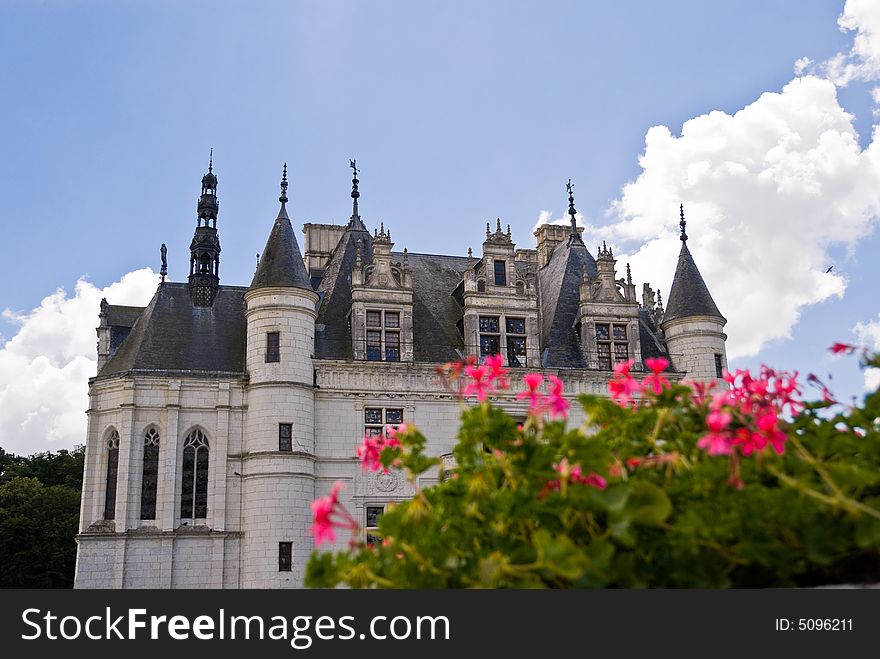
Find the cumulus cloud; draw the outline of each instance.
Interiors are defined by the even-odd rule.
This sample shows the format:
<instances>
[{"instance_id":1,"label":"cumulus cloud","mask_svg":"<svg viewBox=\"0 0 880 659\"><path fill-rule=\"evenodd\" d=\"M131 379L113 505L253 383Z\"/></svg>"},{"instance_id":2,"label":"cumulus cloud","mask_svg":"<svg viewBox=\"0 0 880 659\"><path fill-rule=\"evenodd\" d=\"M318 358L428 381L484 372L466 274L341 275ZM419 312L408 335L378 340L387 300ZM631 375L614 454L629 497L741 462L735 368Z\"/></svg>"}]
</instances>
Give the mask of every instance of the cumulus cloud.
<instances>
[{"instance_id":1,"label":"cumulus cloud","mask_svg":"<svg viewBox=\"0 0 880 659\"><path fill-rule=\"evenodd\" d=\"M649 281L667 295L681 243L677 240L679 203L683 201L688 221L689 245L722 313L727 317L728 349L731 358L755 355L769 341L788 338L804 307L843 295L847 284L843 264L828 273L830 247L840 244L851 250L859 239L870 233L880 209L880 142L876 126L869 147L861 149L851 116L838 104L837 87L852 80L880 80L880 3L875 0L848 0L838 22L842 30L855 33L851 49L819 64L804 56L794 64L796 77L779 92L767 92L732 115L717 110L685 121L678 136L662 124L649 129L640 159L641 175L627 184L607 212L612 222L604 226L586 226L585 236L588 246L605 239L614 247L620 261L631 261L636 280ZM879 85L871 93L880 106ZM542 213L539 223L550 217ZM566 222L566 217L548 221Z\"/></svg>"},{"instance_id":2,"label":"cumulus cloud","mask_svg":"<svg viewBox=\"0 0 880 659\"><path fill-rule=\"evenodd\" d=\"M875 0L847 0L842 14L837 21L841 31L855 33L851 49L845 53L839 53L826 61L813 65L804 58L796 62L796 70L798 74L807 69L832 81L839 86L844 86L855 80L868 81L880 79L880 4ZM798 64L802 64L801 71L797 70Z\"/></svg>"},{"instance_id":3,"label":"cumulus cloud","mask_svg":"<svg viewBox=\"0 0 880 659\"><path fill-rule=\"evenodd\" d=\"M858 338L859 343L874 351L880 351L880 315L877 320L871 321L862 321L857 323L852 330ZM867 368L864 373L865 385L865 389L869 391L873 391L880 387L880 369L876 368Z\"/></svg>"},{"instance_id":4,"label":"cumulus cloud","mask_svg":"<svg viewBox=\"0 0 880 659\"><path fill-rule=\"evenodd\" d=\"M851 116L839 104L833 82L808 75L791 81L778 93L767 93L735 114L714 111L685 122L678 137L665 126L653 126L647 133L645 150L639 161L643 172L626 186L609 211L617 222L600 230L609 241L631 251L634 275L664 288L671 280L680 243L676 239L678 202L684 202L688 223L689 245L722 313L727 317L730 357L755 355L767 341L789 337L803 307L843 294L847 281L841 272L825 272L831 263L827 249L836 243L851 246L869 232L880 207L880 144L875 138L865 150L860 148Z\"/></svg>"},{"instance_id":5,"label":"cumulus cloud","mask_svg":"<svg viewBox=\"0 0 880 659\"><path fill-rule=\"evenodd\" d=\"M3 318L19 326L18 331L0 349L0 445L8 452L26 455L41 451L71 448L85 440L88 379L96 373L96 332L100 301L105 296L111 304L143 306L149 301L157 286L158 275L146 268L125 274L119 281L100 289L84 279L78 279L72 298L62 288L44 298L39 306L27 313L15 313L7 309L3 311Z\"/></svg>"}]
</instances>

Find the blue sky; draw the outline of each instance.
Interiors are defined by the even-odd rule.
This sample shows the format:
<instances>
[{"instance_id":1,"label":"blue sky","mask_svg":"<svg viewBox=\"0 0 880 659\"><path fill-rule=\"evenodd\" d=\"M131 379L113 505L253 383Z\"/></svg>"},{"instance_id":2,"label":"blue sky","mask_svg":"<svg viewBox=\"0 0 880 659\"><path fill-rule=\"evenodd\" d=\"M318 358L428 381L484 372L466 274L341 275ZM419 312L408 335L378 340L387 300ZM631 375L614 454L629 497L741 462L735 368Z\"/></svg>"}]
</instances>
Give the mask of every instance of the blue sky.
<instances>
[{"instance_id":1,"label":"blue sky","mask_svg":"<svg viewBox=\"0 0 880 659\"><path fill-rule=\"evenodd\" d=\"M624 239L614 226L637 215L622 189L640 177L647 130L663 124L677 138L684 123L718 109L729 116L793 81L795 60L806 56L815 63L805 72L833 78L820 64L853 48L853 33L839 30L842 1L757 0L732 3L696 1L586 3L582 2L95 2L10 0L0 5L0 122L4 142L0 164L0 220L5 240L0 307L19 316L0 319L0 335L11 340L45 297L62 286L70 298L82 276L100 290L143 266L158 270L160 242L169 246L170 279L184 280L200 179L211 147L220 181L221 281L246 286L275 215L281 162L289 163L293 222L344 222L350 213L348 158L359 159L362 213L368 225L390 225L399 249L458 254L479 246L486 221L501 217L521 247L533 247L532 229L543 210L560 219L566 207L564 182L573 178L578 209L596 237L618 238L620 253L642 254L642 269L651 262L646 237ZM862 376L851 362L833 362L825 351L831 340L853 340L852 326L877 319L878 239L868 218L838 243L824 234L809 266L815 271L825 259L845 278L835 286L818 305L805 298L793 307L800 320L782 321L791 337L750 337L762 348L733 360L734 365L770 364L819 373L833 371L841 395L861 394ZM872 141L871 72L834 88L864 150ZM749 259L800 267L800 255L757 240ZM717 258L693 248L699 266L735 301L713 264ZM634 274L668 292L670 270ZM856 203L829 201L847 212L874 212L874 198ZM707 218L704 232L720 251L726 231ZM696 194L688 233L700 235L703 207ZM677 219L671 200L656 212L674 233ZM739 206L737 217L706 211L706 217L726 217L727 226L753 214ZM797 286L788 281L773 292L783 298ZM766 314L750 323L777 322Z\"/></svg>"}]
</instances>

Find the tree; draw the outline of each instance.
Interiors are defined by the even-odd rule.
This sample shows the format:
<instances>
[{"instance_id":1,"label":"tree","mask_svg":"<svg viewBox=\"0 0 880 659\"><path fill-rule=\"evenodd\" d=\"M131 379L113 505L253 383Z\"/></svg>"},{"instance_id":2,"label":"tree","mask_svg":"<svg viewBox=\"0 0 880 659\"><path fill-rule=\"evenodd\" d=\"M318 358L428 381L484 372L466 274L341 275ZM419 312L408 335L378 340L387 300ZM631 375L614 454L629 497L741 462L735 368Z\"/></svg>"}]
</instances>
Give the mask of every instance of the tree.
<instances>
[{"instance_id":1,"label":"tree","mask_svg":"<svg viewBox=\"0 0 880 659\"><path fill-rule=\"evenodd\" d=\"M78 447L72 451L62 450L55 454L48 452L25 457L8 454L0 448L0 588L70 588L73 584L76 551L75 538L78 526L84 453L84 447Z\"/></svg>"}]
</instances>

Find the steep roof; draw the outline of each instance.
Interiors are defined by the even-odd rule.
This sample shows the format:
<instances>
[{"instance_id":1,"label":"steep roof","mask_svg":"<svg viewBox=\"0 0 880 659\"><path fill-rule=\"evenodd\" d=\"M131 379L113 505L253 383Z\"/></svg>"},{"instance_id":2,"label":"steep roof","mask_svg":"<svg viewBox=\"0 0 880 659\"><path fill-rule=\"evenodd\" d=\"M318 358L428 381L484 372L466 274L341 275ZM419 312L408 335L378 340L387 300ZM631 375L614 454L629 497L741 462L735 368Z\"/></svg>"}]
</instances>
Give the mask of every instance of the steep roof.
<instances>
[{"instance_id":1,"label":"steep roof","mask_svg":"<svg viewBox=\"0 0 880 659\"><path fill-rule=\"evenodd\" d=\"M691 316L712 316L724 319L717 307L688 249L686 240L683 240L673 281L667 301L663 322Z\"/></svg>"},{"instance_id":2,"label":"steep roof","mask_svg":"<svg viewBox=\"0 0 880 659\"><path fill-rule=\"evenodd\" d=\"M463 278L467 265L467 257L420 254L409 253L408 257L413 285L413 327L414 357L417 362L442 362L458 360L460 356L456 351L464 351L464 342L457 325L462 316L462 310L452 294ZM402 259L402 253L393 253L395 259Z\"/></svg>"},{"instance_id":3,"label":"steep roof","mask_svg":"<svg viewBox=\"0 0 880 659\"><path fill-rule=\"evenodd\" d=\"M126 327L131 328L143 312L145 307L128 306L120 305L108 305L106 307L106 322L107 326Z\"/></svg>"},{"instance_id":4,"label":"steep roof","mask_svg":"<svg viewBox=\"0 0 880 659\"><path fill-rule=\"evenodd\" d=\"M361 258L368 263L372 258L372 237L357 217L346 228L335 248L317 290L320 300L320 304L316 321L315 344L315 356L319 358L353 359L351 332L347 316L351 308L351 276L356 260L356 247L360 244Z\"/></svg>"},{"instance_id":5,"label":"steep roof","mask_svg":"<svg viewBox=\"0 0 880 659\"><path fill-rule=\"evenodd\" d=\"M161 283L150 302L137 319L128 335L98 374L104 376L131 370L245 372L245 338L246 334L244 294L245 287L220 286L212 307L195 307L187 283Z\"/></svg>"},{"instance_id":6,"label":"steep roof","mask_svg":"<svg viewBox=\"0 0 880 659\"><path fill-rule=\"evenodd\" d=\"M312 290L312 286L284 203L281 207L261 256L258 267L251 284L250 289L273 287L293 287Z\"/></svg>"},{"instance_id":7,"label":"steep roof","mask_svg":"<svg viewBox=\"0 0 880 659\"><path fill-rule=\"evenodd\" d=\"M579 306L579 287L585 269L589 276L597 275L596 262L580 238L557 244L548 263L538 271L538 277L542 311L542 345L544 349L542 365L553 367L586 367L575 328Z\"/></svg>"}]
</instances>

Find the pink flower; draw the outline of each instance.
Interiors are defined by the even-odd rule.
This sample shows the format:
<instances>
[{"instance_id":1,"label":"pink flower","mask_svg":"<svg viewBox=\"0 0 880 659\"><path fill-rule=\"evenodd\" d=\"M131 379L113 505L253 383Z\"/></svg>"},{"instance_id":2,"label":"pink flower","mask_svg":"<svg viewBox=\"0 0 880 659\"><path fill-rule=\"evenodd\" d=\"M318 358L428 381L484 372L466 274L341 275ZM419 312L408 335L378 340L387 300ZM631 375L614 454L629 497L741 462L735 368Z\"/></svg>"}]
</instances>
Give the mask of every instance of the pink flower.
<instances>
[{"instance_id":1,"label":"pink flower","mask_svg":"<svg viewBox=\"0 0 880 659\"><path fill-rule=\"evenodd\" d=\"M780 428L780 418L785 412L795 416L803 410L804 404L800 399L801 392L797 380L798 373L778 372L763 365L757 378L748 370L737 369L734 373L724 373L724 379L729 385L729 390L715 394L710 404L711 413L706 417L710 432L697 443L714 455L729 454L735 447L744 457L761 452L769 443L777 453L784 453L786 435ZM728 428L734 412L737 428ZM807 381L818 382L818 378L811 376Z\"/></svg>"},{"instance_id":2,"label":"pink flower","mask_svg":"<svg viewBox=\"0 0 880 659\"><path fill-rule=\"evenodd\" d=\"M608 384L609 391L613 400L622 407L627 407L634 398L634 395L640 391L640 384L629 373L630 368L635 364L634 360L630 360L625 362L618 362L614 368L614 377Z\"/></svg>"},{"instance_id":3,"label":"pink flower","mask_svg":"<svg viewBox=\"0 0 880 659\"><path fill-rule=\"evenodd\" d=\"M834 354L840 354L842 353L851 354L857 350L857 346L840 342L835 342L829 347L829 351L830 351Z\"/></svg>"},{"instance_id":4,"label":"pink flower","mask_svg":"<svg viewBox=\"0 0 880 659\"><path fill-rule=\"evenodd\" d=\"M644 360L645 365L651 370L653 374L657 375L663 372L669 365L669 361L664 358L660 357L658 358L648 358Z\"/></svg>"},{"instance_id":5,"label":"pink flower","mask_svg":"<svg viewBox=\"0 0 880 659\"><path fill-rule=\"evenodd\" d=\"M339 492L343 486L341 482L335 482L329 495L314 500L311 505L313 520L311 532L315 539L316 546L320 546L325 541L334 542L336 538L334 527L347 528L353 528L357 525L352 518L341 507L339 503ZM332 514L341 512L344 518L341 523L333 519Z\"/></svg>"},{"instance_id":6,"label":"pink flower","mask_svg":"<svg viewBox=\"0 0 880 659\"><path fill-rule=\"evenodd\" d=\"M644 360L645 365L652 371L652 374L644 378L642 385L645 390L651 390L655 395L659 395L664 389L669 387L670 383L662 374L665 369L669 366L669 361L661 357L659 358L648 358Z\"/></svg>"},{"instance_id":7,"label":"pink flower","mask_svg":"<svg viewBox=\"0 0 880 659\"><path fill-rule=\"evenodd\" d=\"M503 389L508 388L509 384L507 380L508 369L503 368L504 358L499 354L487 356L483 364L488 368L487 377L488 381L495 384L498 388Z\"/></svg>"},{"instance_id":8,"label":"pink flower","mask_svg":"<svg viewBox=\"0 0 880 659\"><path fill-rule=\"evenodd\" d=\"M495 393L499 389L507 389L509 384L506 378L508 370L503 368L503 357L499 355L488 355L481 366L468 365L464 367L465 373L470 379L463 392L464 397L476 396L479 402L484 402L491 393Z\"/></svg>"},{"instance_id":9,"label":"pink flower","mask_svg":"<svg viewBox=\"0 0 880 659\"><path fill-rule=\"evenodd\" d=\"M485 401L488 397L491 387L487 377L487 370L485 366L465 366L465 373L471 379L467 384L463 393L465 398L475 395L480 402Z\"/></svg>"},{"instance_id":10,"label":"pink flower","mask_svg":"<svg viewBox=\"0 0 880 659\"><path fill-rule=\"evenodd\" d=\"M544 377L538 373L529 373L523 377L523 381L526 385L528 390L518 393L516 397L517 400L528 399L530 407L530 414L538 415L543 407L545 399L544 395L537 389L542 385Z\"/></svg>"},{"instance_id":11,"label":"pink flower","mask_svg":"<svg viewBox=\"0 0 880 659\"><path fill-rule=\"evenodd\" d=\"M386 424L384 431L384 436L385 438L383 448L388 447L397 447L401 445L397 435L407 433L408 428L407 424L402 423L397 426Z\"/></svg>"},{"instance_id":12,"label":"pink flower","mask_svg":"<svg viewBox=\"0 0 880 659\"><path fill-rule=\"evenodd\" d=\"M583 475L581 466L578 464L571 466L567 458L563 458L560 462L553 465L554 470L560 473L561 479L553 480L547 483L544 490L558 490L561 486L561 480L566 480L572 483L591 486L603 491L607 486L607 481L600 475L593 472L586 476Z\"/></svg>"},{"instance_id":13,"label":"pink flower","mask_svg":"<svg viewBox=\"0 0 880 659\"><path fill-rule=\"evenodd\" d=\"M570 406L570 402L563 396L563 383L556 375L549 375L548 378L551 384L548 402L551 417L567 418Z\"/></svg>"},{"instance_id":14,"label":"pink flower","mask_svg":"<svg viewBox=\"0 0 880 659\"><path fill-rule=\"evenodd\" d=\"M702 437L697 443L698 447L706 450L712 456L730 454L732 449L731 445L727 436L723 434L715 433L711 433Z\"/></svg>"},{"instance_id":15,"label":"pink flower","mask_svg":"<svg viewBox=\"0 0 880 659\"><path fill-rule=\"evenodd\" d=\"M732 416L729 412L713 411L707 415L706 421L707 425L711 432L719 433L726 429L732 421Z\"/></svg>"},{"instance_id":16,"label":"pink flower","mask_svg":"<svg viewBox=\"0 0 880 659\"><path fill-rule=\"evenodd\" d=\"M381 466L380 456L382 449L382 438L378 436L365 436L360 447L359 446L356 453L361 462L363 471L377 471Z\"/></svg>"}]
</instances>

